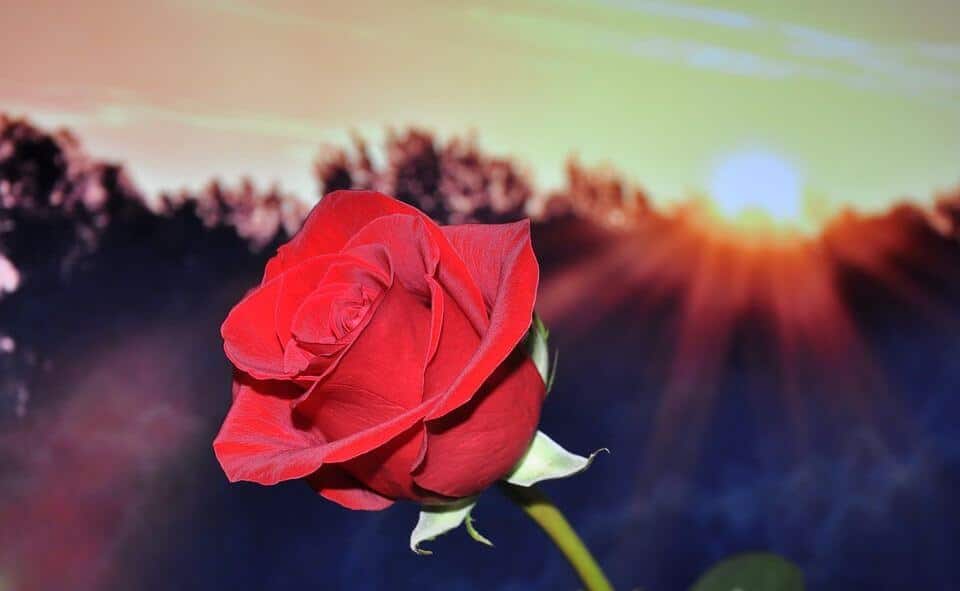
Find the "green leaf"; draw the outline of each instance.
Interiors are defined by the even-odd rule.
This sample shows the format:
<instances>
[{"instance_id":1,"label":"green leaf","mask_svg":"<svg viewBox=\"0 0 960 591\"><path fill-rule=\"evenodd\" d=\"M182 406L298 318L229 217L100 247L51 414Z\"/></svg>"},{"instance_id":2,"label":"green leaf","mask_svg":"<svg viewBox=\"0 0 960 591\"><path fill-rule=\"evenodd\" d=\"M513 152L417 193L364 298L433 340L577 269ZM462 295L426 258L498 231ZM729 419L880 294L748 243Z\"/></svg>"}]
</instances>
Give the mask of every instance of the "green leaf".
<instances>
[{"instance_id":1,"label":"green leaf","mask_svg":"<svg viewBox=\"0 0 960 591\"><path fill-rule=\"evenodd\" d=\"M600 451L610 451L603 448L592 453L588 458L569 452L542 432L538 430L528 450L505 480L511 484L528 487L545 480L569 477L585 470Z\"/></svg>"},{"instance_id":2,"label":"green leaf","mask_svg":"<svg viewBox=\"0 0 960 591\"><path fill-rule=\"evenodd\" d=\"M477 532L472 523L470 513L476 504L477 497L470 497L444 504L422 506L418 521L411 534L410 547L415 553L422 555L429 555L433 552L419 547L423 542L433 540L437 537L454 529L466 522L466 528L471 537L479 542L492 546L489 540Z\"/></svg>"},{"instance_id":3,"label":"green leaf","mask_svg":"<svg viewBox=\"0 0 960 591\"><path fill-rule=\"evenodd\" d=\"M690 591L804 591L803 574L797 566L776 555L767 553L748 553L729 558L718 563L709 570L692 586Z\"/></svg>"}]
</instances>

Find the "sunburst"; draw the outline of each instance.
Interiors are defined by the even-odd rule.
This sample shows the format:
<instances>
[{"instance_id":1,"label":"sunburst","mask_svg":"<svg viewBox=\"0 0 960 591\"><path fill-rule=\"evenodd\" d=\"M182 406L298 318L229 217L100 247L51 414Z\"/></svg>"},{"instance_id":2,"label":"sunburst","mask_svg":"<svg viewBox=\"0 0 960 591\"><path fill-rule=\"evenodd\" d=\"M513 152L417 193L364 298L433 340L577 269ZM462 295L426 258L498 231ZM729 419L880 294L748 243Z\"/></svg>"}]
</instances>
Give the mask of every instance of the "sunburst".
<instances>
[{"instance_id":1,"label":"sunburst","mask_svg":"<svg viewBox=\"0 0 960 591\"><path fill-rule=\"evenodd\" d=\"M606 315L632 310L641 315L662 307L658 302L672 300L670 332L649 337L663 339L667 369L661 392L650 392L658 401L646 464L653 471L681 469L698 461L699 447L734 352L743 348L744 333L751 335L743 363L760 365L770 381L769 396L780 397L780 407L795 433L798 452L810 442L812 426L824 408L857 421L870 421L871 400L886 390L837 281L838 249L820 231L812 234L780 230L765 232L707 222L695 209L652 220L628 231L619 232L603 249L547 278L538 305L547 320L558 320L569 334L586 334ZM677 446L679 440L690 453L685 459L661 451ZM657 466L661 457L670 457L671 466Z\"/></svg>"}]
</instances>

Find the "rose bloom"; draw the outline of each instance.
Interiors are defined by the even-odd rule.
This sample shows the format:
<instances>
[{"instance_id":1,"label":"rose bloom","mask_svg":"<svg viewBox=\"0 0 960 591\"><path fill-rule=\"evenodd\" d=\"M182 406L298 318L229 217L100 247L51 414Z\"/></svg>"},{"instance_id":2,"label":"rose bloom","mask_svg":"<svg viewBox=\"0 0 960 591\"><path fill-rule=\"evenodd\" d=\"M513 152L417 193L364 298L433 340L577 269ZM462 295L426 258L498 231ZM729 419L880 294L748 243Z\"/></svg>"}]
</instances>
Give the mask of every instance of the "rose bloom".
<instances>
[{"instance_id":1,"label":"rose bloom","mask_svg":"<svg viewBox=\"0 0 960 591\"><path fill-rule=\"evenodd\" d=\"M535 433L545 393L543 380L521 344L530 326L539 276L527 221L501 225L439 226L415 209L377 192L337 191L320 200L297 235L268 262L262 282L231 310L221 329L226 354L235 367L233 403L213 446L228 479L270 484L304 477L320 495L351 509L381 510L402 499L428 503L475 495L508 473L523 455Z\"/></svg>"}]
</instances>

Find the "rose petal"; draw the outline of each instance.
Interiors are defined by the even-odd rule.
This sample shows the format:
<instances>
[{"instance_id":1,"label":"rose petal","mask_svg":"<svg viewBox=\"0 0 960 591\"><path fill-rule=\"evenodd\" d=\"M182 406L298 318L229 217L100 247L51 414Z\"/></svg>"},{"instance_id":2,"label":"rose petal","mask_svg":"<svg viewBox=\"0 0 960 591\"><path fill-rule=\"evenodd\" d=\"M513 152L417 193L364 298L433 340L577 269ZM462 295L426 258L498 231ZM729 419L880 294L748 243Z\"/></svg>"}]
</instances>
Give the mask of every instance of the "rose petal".
<instances>
[{"instance_id":1,"label":"rose petal","mask_svg":"<svg viewBox=\"0 0 960 591\"><path fill-rule=\"evenodd\" d=\"M437 281L431 277L427 281L430 292L431 311L430 332L427 351L424 362L424 367L429 367L429 365L436 355L439 345L444 318L445 310L445 294ZM426 383L423 390L426 391Z\"/></svg>"},{"instance_id":2,"label":"rose petal","mask_svg":"<svg viewBox=\"0 0 960 591\"><path fill-rule=\"evenodd\" d=\"M393 286L383 298L375 315L353 344L349 354L342 358L339 364L297 407L297 412L305 422L317 427L329 442L326 462L345 462L382 446L420 421L432 408L432 404L422 404L423 364L429 344L431 313L424 302L398 284ZM403 467L409 471L409 462Z\"/></svg>"},{"instance_id":3,"label":"rose petal","mask_svg":"<svg viewBox=\"0 0 960 591\"><path fill-rule=\"evenodd\" d=\"M267 485L308 475L316 470L322 462L325 442L319 432L296 425L291 409L291 400L300 394L300 389L290 382L258 381L239 374L235 383L236 393L233 403L213 444L215 454L230 481L252 481Z\"/></svg>"},{"instance_id":4,"label":"rose petal","mask_svg":"<svg viewBox=\"0 0 960 591\"><path fill-rule=\"evenodd\" d=\"M331 263L329 257L314 257L305 260L285 274L277 277L251 291L231 310L221 327L225 353L234 365L257 379L269 379L289 377L293 374L285 367L283 343L278 336L277 317L285 322L283 314L278 314L284 285L288 280L292 283L308 283L321 277Z\"/></svg>"},{"instance_id":5,"label":"rose petal","mask_svg":"<svg viewBox=\"0 0 960 591\"><path fill-rule=\"evenodd\" d=\"M316 290L329 270L331 264L335 263L341 258L336 254L311 257L312 264L298 266L295 272L278 275L277 279L280 285L276 300L275 315L275 322L276 334L280 343L286 343L291 337L291 322L296 311L307 297Z\"/></svg>"},{"instance_id":6,"label":"rose petal","mask_svg":"<svg viewBox=\"0 0 960 591\"><path fill-rule=\"evenodd\" d=\"M361 228L377 218L387 215L402 214L424 216L421 212L388 196L376 192L342 190L332 192L321 198L308 215L302 227L291 240L279 248L276 256L267 263L263 282L267 281L307 258L323 254L330 254L340 252L346 244Z\"/></svg>"},{"instance_id":7,"label":"rose petal","mask_svg":"<svg viewBox=\"0 0 960 591\"><path fill-rule=\"evenodd\" d=\"M335 368L340 359L351 347L356 335L360 335L380 304L381 295L393 284L392 262L383 245L368 245L352 249L349 254L341 253L329 266L320 286L300 302L290 321L292 338L288 340L285 349L285 369L294 371L299 377L315 381L321 380ZM364 306L358 321L353 317L352 329L338 337L334 334L337 327L342 328L342 320L335 312L337 296L357 290L368 300L369 306Z\"/></svg>"},{"instance_id":8,"label":"rose petal","mask_svg":"<svg viewBox=\"0 0 960 591\"><path fill-rule=\"evenodd\" d=\"M291 337L284 347L283 370L289 375L300 375L307 371L310 367L312 362L315 364L316 355L301 348L299 344Z\"/></svg>"},{"instance_id":9,"label":"rose petal","mask_svg":"<svg viewBox=\"0 0 960 591\"><path fill-rule=\"evenodd\" d=\"M293 318L304 301L324 283L352 281L366 285L389 285L390 268L389 259L382 248L372 250L362 257L342 254L321 255L307 259L287 272L277 276L280 286L275 313L276 332L280 342L285 343L291 338Z\"/></svg>"},{"instance_id":10,"label":"rose petal","mask_svg":"<svg viewBox=\"0 0 960 591\"><path fill-rule=\"evenodd\" d=\"M398 436L424 418L435 406L435 401L428 401L386 421L342 439L327 444L325 460L331 463L343 462L353 459L378 447Z\"/></svg>"},{"instance_id":11,"label":"rose petal","mask_svg":"<svg viewBox=\"0 0 960 591\"><path fill-rule=\"evenodd\" d=\"M437 285L437 292L433 300L433 312L442 308L443 314L439 319L435 313L431 323L431 352L424 374L424 401L431 400L446 392L476 351L480 341L478 334L457 304L447 292ZM417 468L425 458L427 438L424 438L422 447L411 466L411 471Z\"/></svg>"},{"instance_id":12,"label":"rose petal","mask_svg":"<svg viewBox=\"0 0 960 591\"><path fill-rule=\"evenodd\" d=\"M532 249L529 219L506 224L472 224L441 227L441 230L460 257L480 290L488 308L492 312L505 285L505 279L521 279L515 273L532 271L538 274L537 262ZM508 289L527 288L535 295L537 283L535 274L533 282L507 285ZM510 291L510 295L518 295L514 291Z\"/></svg>"},{"instance_id":13,"label":"rose petal","mask_svg":"<svg viewBox=\"0 0 960 591\"><path fill-rule=\"evenodd\" d=\"M423 217L405 214L396 214L382 217L370 222L357 232L345 245L344 252L350 252L354 249L362 246L375 245L385 249L389 254L394 273L407 290L426 297L430 295L426 281L426 277L432 277L436 272L440 256L439 249Z\"/></svg>"},{"instance_id":14,"label":"rose petal","mask_svg":"<svg viewBox=\"0 0 960 591\"><path fill-rule=\"evenodd\" d=\"M433 406L429 403L420 405L336 441L328 442L321 432L310 424L292 405L301 391L293 382L259 381L240 374L235 398L213 446L217 458L230 481L251 481L270 486L281 481L306 477L320 469L325 462L332 463L347 461L379 447L401 434L422 419Z\"/></svg>"},{"instance_id":15,"label":"rose petal","mask_svg":"<svg viewBox=\"0 0 960 591\"><path fill-rule=\"evenodd\" d=\"M309 402L302 403L301 411L316 419L317 424L331 442L363 429L370 420L389 417L377 416L379 409L391 416L420 404L423 387L423 363L429 344L431 312L425 303L396 283L383 297L375 314L353 344L349 355L345 356L311 397ZM364 413L367 405L375 407ZM340 409L341 404L353 407Z\"/></svg>"},{"instance_id":16,"label":"rose petal","mask_svg":"<svg viewBox=\"0 0 960 591\"><path fill-rule=\"evenodd\" d=\"M405 432L373 450L342 464L337 464L372 489L382 495L394 498L416 499L421 495L415 484L409 468L417 456L424 440L424 429L422 425L414 425Z\"/></svg>"},{"instance_id":17,"label":"rose petal","mask_svg":"<svg viewBox=\"0 0 960 591\"><path fill-rule=\"evenodd\" d=\"M461 373L478 349L481 339L474 327L464 313L446 290L439 288L439 295L435 300L434 309L443 308L443 314L440 320L440 328L435 352L431 361L427 366L424 378L424 399L430 399L445 393Z\"/></svg>"},{"instance_id":18,"label":"rose petal","mask_svg":"<svg viewBox=\"0 0 960 591\"><path fill-rule=\"evenodd\" d=\"M545 393L544 385L536 368L524 352L517 350L497 371L471 401L440 419L427 422L426 454L414 472L414 480L421 487L440 494L457 498L477 494L508 473L523 455L535 434Z\"/></svg>"},{"instance_id":19,"label":"rose petal","mask_svg":"<svg viewBox=\"0 0 960 591\"><path fill-rule=\"evenodd\" d=\"M394 500L383 496L369 489L337 465L326 465L306 478L311 487L326 499L333 501L349 509L374 511L386 509L394 504Z\"/></svg>"},{"instance_id":20,"label":"rose petal","mask_svg":"<svg viewBox=\"0 0 960 591\"><path fill-rule=\"evenodd\" d=\"M483 336L477 351L428 417L434 419L441 417L464 404L478 391L483 383L506 358L523 338L531 323L539 275L538 265L532 249L528 221L502 225L470 225L446 227L442 230L469 270L490 307L490 324Z\"/></svg>"},{"instance_id":21,"label":"rose petal","mask_svg":"<svg viewBox=\"0 0 960 591\"><path fill-rule=\"evenodd\" d=\"M224 350L227 356L235 366L259 379L267 379L284 376L283 357L283 349L277 337L274 322L274 312L280 288L280 280L274 280L255 289L246 295L230 312L221 327L221 334L224 341Z\"/></svg>"},{"instance_id":22,"label":"rose petal","mask_svg":"<svg viewBox=\"0 0 960 591\"><path fill-rule=\"evenodd\" d=\"M466 266L444 237L440 227L432 220L420 211L391 197L373 191L336 191L324 196L311 212L296 236L278 250L277 255L268 262L263 279L264 283L306 259L314 256L339 252L361 228L381 217L399 214L413 216L421 220L439 250L439 261L438 279L460 305L478 330L485 330L488 318L482 295Z\"/></svg>"}]
</instances>

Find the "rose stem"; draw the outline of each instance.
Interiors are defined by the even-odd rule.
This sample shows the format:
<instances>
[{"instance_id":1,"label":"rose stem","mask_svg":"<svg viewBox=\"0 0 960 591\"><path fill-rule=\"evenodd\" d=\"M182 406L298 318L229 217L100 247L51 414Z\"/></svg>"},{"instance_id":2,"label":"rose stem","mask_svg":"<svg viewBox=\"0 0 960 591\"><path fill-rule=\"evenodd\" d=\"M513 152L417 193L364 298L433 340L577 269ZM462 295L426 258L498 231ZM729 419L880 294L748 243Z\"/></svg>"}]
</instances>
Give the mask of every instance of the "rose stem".
<instances>
[{"instance_id":1,"label":"rose stem","mask_svg":"<svg viewBox=\"0 0 960 591\"><path fill-rule=\"evenodd\" d=\"M547 534L577 573L587 591L614 591L612 586L590 552L561 512L544 493L535 487L524 487L510 484L506 482L499 482L501 490L533 520Z\"/></svg>"}]
</instances>

